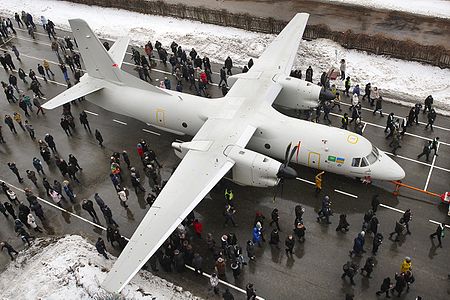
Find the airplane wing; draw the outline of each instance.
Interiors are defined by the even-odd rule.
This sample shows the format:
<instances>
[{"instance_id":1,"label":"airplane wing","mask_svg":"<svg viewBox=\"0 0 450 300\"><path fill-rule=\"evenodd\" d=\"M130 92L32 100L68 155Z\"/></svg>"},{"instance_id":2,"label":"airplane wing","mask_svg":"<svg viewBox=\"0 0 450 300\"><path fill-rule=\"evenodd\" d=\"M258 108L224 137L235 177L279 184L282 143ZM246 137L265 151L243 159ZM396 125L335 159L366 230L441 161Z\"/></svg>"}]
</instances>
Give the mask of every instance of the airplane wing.
<instances>
[{"instance_id":1,"label":"airplane wing","mask_svg":"<svg viewBox=\"0 0 450 300\"><path fill-rule=\"evenodd\" d=\"M192 141L202 141L202 145L209 140L209 145L198 150L189 150L138 227L125 248L102 284L103 288L111 292L119 292L131 279L172 233L182 221L233 166L234 162L224 155L225 148L229 145L237 145L244 147L255 132L256 128L241 122L231 124L230 120L220 119L208 119Z\"/></svg>"},{"instance_id":2,"label":"airplane wing","mask_svg":"<svg viewBox=\"0 0 450 300\"><path fill-rule=\"evenodd\" d=\"M278 70L285 73L287 75L289 75L293 65L298 49L301 40L310 14L304 13L298 13L272 42L257 60L254 65L248 72L258 72L271 70L274 71Z\"/></svg>"}]
</instances>

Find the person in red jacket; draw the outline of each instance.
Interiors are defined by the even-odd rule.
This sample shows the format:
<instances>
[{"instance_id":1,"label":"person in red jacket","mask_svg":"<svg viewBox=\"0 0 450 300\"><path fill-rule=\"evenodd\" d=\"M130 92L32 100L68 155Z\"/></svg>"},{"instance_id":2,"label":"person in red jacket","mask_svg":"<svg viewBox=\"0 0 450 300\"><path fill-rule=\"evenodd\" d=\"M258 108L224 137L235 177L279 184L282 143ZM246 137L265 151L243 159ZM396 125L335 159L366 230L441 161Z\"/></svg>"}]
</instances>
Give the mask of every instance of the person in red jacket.
<instances>
[{"instance_id":1,"label":"person in red jacket","mask_svg":"<svg viewBox=\"0 0 450 300\"><path fill-rule=\"evenodd\" d=\"M195 219L193 222L193 227L195 232L200 239L201 237L201 235L203 227L202 223L200 223L198 219Z\"/></svg>"}]
</instances>

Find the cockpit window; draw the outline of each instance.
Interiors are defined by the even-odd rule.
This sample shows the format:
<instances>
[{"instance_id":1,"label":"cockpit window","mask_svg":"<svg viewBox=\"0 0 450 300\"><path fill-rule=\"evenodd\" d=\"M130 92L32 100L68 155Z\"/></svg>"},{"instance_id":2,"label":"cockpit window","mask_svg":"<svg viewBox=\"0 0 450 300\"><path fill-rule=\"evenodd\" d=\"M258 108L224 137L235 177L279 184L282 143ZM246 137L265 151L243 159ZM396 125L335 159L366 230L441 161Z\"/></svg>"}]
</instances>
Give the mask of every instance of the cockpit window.
<instances>
[{"instance_id":1,"label":"cockpit window","mask_svg":"<svg viewBox=\"0 0 450 300\"><path fill-rule=\"evenodd\" d=\"M370 165L371 164L375 163L379 157L379 153L378 149L374 146L373 145L371 153L367 156L366 157L366 158Z\"/></svg>"},{"instance_id":2,"label":"cockpit window","mask_svg":"<svg viewBox=\"0 0 450 300\"><path fill-rule=\"evenodd\" d=\"M367 158L362 158L361 164L360 167L365 167L369 165L366 159Z\"/></svg>"},{"instance_id":3,"label":"cockpit window","mask_svg":"<svg viewBox=\"0 0 450 300\"><path fill-rule=\"evenodd\" d=\"M352 166L355 167L359 167L361 159L362 158L353 158L352 161Z\"/></svg>"}]
</instances>

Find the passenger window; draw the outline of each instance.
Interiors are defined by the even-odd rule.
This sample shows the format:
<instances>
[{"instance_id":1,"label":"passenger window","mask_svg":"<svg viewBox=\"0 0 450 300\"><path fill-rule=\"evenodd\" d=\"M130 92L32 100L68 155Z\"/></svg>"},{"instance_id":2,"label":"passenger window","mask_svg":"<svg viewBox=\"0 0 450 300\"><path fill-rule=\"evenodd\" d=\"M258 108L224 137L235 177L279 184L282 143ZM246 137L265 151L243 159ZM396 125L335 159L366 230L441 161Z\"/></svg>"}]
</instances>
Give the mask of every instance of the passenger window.
<instances>
[{"instance_id":1,"label":"passenger window","mask_svg":"<svg viewBox=\"0 0 450 300\"><path fill-rule=\"evenodd\" d=\"M361 165L361 167L365 167L369 165L366 159L367 158L362 158Z\"/></svg>"},{"instance_id":2,"label":"passenger window","mask_svg":"<svg viewBox=\"0 0 450 300\"><path fill-rule=\"evenodd\" d=\"M353 158L352 161L352 166L355 167L359 167L359 166L361 159L362 158Z\"/></svg>"}]
</instances>

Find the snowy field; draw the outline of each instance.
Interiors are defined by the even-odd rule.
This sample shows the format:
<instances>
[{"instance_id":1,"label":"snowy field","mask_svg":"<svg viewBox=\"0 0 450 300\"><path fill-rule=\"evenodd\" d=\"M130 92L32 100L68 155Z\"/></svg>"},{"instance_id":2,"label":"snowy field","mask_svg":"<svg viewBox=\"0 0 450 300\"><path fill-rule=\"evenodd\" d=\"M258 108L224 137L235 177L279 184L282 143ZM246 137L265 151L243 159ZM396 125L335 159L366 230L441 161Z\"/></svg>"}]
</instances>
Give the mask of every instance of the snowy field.
<instances>
[{"instance_id":1,"label":"snowy field","mask_svg":"<svg viewBox=\"0 0 450 300\"><path fill-rule=\"evenodd\" d=\"M0 299L55 299L77 300L110 299L107 292L98 286L103 281L116 259L112 257L108 260L99 255L94 246L81 237L73 234L60 239L54 238L38 238L30 248L20 252L16 260L9 265L5 271L0 274ZM140 271L121 293L123 297L116 299L183 300L201 300L189 292L183 291L183 289L145 271Z\"/></svg>"},{"instance_id":2,"label":"snowy field","mask_svg":"<svg viewBox=\"0 0 450 300\"><path fill-rule=\"evenodd\" d=\"M167 47L174 40L185 49L190 50L193 46L201 56L207 55L213 61L222 63L228 55L233 59L235 65L244 65L250 57L256 58L260 55L275 36L271 35L189 21L142 14L121 10L80 5L62 1L42 0L38 1L28 0L15 1L7 0L0 0L0 12L5 15L11 15L17 11L25 10L33 14L37 21L42 14L51 20L58 26L64 29L69 29L68 18L84 18L99 36L113 39L119 36L128 34L134 43L142 45L148 41L154 42L158 40ZM352 77L353 85L358 83L363 87L368 81L379 88L386 99L410 105L418 101L422 102L428 94L432 94L435 100L435 105L441 113L450 114L450 70L417 63L373 55L358 51L345 49L332 41L321 39L309 42L303 41L298 51L296 67L304 71L310 64L314 70L314 81L318 81L322 72L328 71L331 66L339 67L338 61L342 58L347 59L347 74Z\"/></svg>"},{"instance_id":3,"label":"snowy field","mask_svg":"<svg viewBox=\"0 0 450 300\"><path fill-rule=\"evenodd\" d=\"M321 1L336 2L355 5L365 6L373 8L402 11L410 13L417 14L425 15L443 18L450 18L450 0L323 0Z\"/></svg>"}]
</instances>

